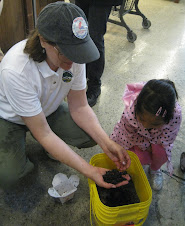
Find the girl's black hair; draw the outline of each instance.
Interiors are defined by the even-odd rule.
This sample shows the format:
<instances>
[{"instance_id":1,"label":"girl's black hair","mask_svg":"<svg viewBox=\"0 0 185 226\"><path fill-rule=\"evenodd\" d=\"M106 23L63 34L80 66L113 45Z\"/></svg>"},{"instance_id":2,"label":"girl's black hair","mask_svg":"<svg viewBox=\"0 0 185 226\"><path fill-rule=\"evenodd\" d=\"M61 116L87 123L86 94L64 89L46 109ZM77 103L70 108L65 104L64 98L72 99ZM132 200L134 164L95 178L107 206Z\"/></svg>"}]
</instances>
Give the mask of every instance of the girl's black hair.
<instances>
[{"instance_id":1,"label":"girl's black hair","mask_svg":"<svg viewBox=\"0 0 185 226\"><path fill-rule=\"evenodd\" d=\"M159 116L161 116L165 123L168 124L171 119L173 118L175 105L178 98L178 95L175 86L173 82L167 79L162 79L156 80L158 79L152 79L147 82L141 91L137 98L137 102L135 106L135 110L136 114L142 114L144 110L145 110L152 114L156 115L157 111L161 108L161 112L160 112Z\"/></svg>"}]
</instances>

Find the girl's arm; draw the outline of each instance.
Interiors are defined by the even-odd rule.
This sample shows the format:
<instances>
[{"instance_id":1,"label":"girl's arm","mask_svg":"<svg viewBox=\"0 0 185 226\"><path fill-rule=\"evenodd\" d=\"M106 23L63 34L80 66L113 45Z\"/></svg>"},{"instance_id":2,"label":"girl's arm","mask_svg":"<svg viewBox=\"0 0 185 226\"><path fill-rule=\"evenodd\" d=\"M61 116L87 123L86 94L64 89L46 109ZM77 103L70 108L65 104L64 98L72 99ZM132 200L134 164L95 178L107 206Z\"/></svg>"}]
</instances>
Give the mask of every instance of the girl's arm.
<instances>
[{"instance_id":1,"label":"girl's arm","mask_svg":"<svg viewBox=\"0 0 185 226\"><path fill-rule=\"evenodd\" d=\"M116 124L112 133L110 136L111 139L122 146L126 149L129 149L136 145L140 147L140 149L142 144L143 144L145 138L144 137L140 131L140 129L138 126L137 121L134 115L134 109L128 109L131 111L124 110L124 111L122 114L120 121ZM150 146L150 144L146 139L146 143L147 145L145 149Z\"/></svg>"},{"instance_id":2,"label":"girl's arm","mask_svg":"<svg viewBox=\"0 0 185 226\"><path fill-rule=\"evenodd\" d=\"M181 107L180 106L177 101L176 106L177 107L175 107L173 119L171 119L169 123L165 126L164 127L162 135L160 137L161 144L165 149L167 152L171 152L172 148L173 148L173 144L178 134L180 127L182 119Z\"/></svg>"}]
</instances>

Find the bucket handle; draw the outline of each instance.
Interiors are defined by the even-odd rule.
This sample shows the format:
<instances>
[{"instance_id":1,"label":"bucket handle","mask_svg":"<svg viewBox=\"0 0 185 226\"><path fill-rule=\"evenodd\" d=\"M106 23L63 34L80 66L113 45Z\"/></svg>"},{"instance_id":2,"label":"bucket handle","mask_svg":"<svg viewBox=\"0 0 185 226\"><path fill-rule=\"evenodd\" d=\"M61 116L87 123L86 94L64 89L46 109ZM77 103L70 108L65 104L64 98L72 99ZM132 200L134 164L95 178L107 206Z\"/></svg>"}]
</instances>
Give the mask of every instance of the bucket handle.
<instances>
[{"instance_id":1,"label":"bucket handle","mask_svg":"<svg viewBox=\"0 0 185 226\"><path fill-rule=\"evenodd\" d=\"M92 209L93 211L92 204L93 206L92 201L93 193L93 189L91 186L90 191L90 222L91 226L93 226L92 219ZM96 218L95 214L94 217L95 218Z\"/></svg>"},{"instance_id":2,"label":"bucket handle","mask_svg":"<svg viewBox=\"0 0 185 226\"><path fill-rule=\"evenodd\" d=\"M93 190L91 186L90 191L90 222L91 226L93 226L92 223L92 196Z\"/></svg>"}]
</instances>

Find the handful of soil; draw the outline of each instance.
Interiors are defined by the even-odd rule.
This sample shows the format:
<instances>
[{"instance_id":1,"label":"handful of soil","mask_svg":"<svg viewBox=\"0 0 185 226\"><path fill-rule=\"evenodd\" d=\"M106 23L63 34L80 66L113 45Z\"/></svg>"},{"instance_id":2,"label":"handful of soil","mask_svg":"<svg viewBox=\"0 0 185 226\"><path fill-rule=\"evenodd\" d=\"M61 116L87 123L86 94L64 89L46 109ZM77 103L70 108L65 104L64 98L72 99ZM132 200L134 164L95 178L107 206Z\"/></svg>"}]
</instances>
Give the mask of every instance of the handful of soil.
<instances>
[{"instance_id":1,"label":"handful of soil","mask_svg":"<svg viewBox=\"0 0 185 226\"><path fill-rule=\"evenodd\" d=\"M97 185L96 184L97 188L100 199L104 205L111 207L113 207L138 203L140 202L139 198L137 195L133 181L130 179L129 183L125 185L121 186L117 188L105 189L107 188L100 187ZM114 169L110 171L107 171L105 175L103 175L104 181L108 183L117 184L125 180L127 180L121 176L127 174L126 170L125 172L119 172L118 170Z\"/></svg>"}]
</instances>

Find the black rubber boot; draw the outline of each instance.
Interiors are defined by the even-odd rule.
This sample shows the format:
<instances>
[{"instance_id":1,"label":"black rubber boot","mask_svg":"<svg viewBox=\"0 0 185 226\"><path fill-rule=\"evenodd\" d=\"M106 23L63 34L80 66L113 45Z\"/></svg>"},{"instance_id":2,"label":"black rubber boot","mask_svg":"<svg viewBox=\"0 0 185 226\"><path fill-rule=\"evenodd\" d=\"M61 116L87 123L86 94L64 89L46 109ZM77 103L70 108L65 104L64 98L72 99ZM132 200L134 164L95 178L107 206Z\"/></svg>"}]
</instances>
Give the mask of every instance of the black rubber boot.
<instances>
[{"instance_id":1,"label":"black rubber boot","mask_svg":"<svg viewBox=\"0 0 185 226\"><path fill-rule=\"evenodd\" d=\"M101 87L99 86L93 86L89 88L88 89L86 93L87 95L88 104L92 107L97 103L97 100L99 96L101 93Z\"/></svg>"},{"instance_id":2,"label":"black rubber boot","mask_svg":"<svg viewBox=\"0 0 185 226\"><path fill-rule=\"evenodd\" d=\"M181 155L180 160L180 168L183 173L185 173L185 153L184 151Z\"/></svg>"}]
</instances>

